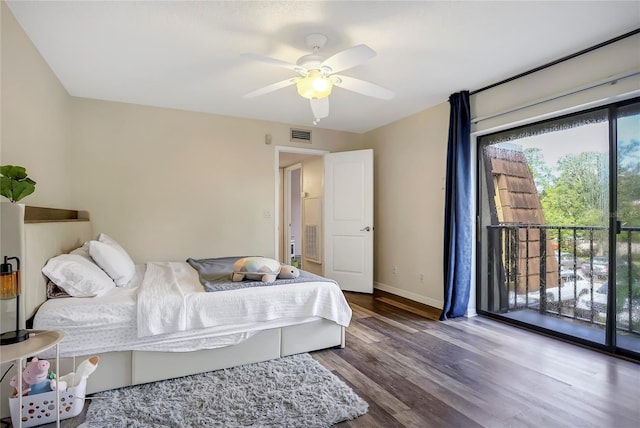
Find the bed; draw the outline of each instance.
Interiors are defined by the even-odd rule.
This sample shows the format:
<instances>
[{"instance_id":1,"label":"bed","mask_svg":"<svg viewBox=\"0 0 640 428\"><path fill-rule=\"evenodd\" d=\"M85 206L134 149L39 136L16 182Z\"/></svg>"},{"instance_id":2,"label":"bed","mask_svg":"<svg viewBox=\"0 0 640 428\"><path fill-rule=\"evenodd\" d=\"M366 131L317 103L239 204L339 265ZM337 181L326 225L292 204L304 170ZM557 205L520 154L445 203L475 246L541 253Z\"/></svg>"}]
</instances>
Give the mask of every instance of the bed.
<instances>
[{"instance_id":1,"label":"bed","mask_svg":"<svg viewBox=\"0 0 640 428\"><path fill-rule=\"evenodd\" d=\"M127 284L104 293L98 297L47 299L46 288L49 279L40 271L50 259L78 248L95 237L86 214L80 213L74 218L57 221L26 220L25 207L2 203L3 227L3 256L7 251L23 256L23 312L32 320L34 329L53 329L65 331L65 338L60 346L60 365L62 373L70 371L74 365L91 355L100 355L99 367L88 380L87 394L105 390L267 360L320 349L345 346L345 329L352 314L337 284L325 281L289 284L281 286L248 288L212 293L204 292L196 271L183 261L167 263L136 263L134 276ZM143 287L164 273L176 280L171 285L186 303L178 308L178 315L167 316L163 325L163 315L166 307L175 304L167 301L149 312L162 312L158 318L161 325L147 326L142 338L139 328L140 308L137 301ZM245 307L255 316L242 322L233 315L233 308ZM289 308L275 313L270 305ZM8 223L15 232L4 233ZM50 358L54 355L45 354L40 357ZM225 321L219 322L221 312Z\"/></svg>"}]
</instances>

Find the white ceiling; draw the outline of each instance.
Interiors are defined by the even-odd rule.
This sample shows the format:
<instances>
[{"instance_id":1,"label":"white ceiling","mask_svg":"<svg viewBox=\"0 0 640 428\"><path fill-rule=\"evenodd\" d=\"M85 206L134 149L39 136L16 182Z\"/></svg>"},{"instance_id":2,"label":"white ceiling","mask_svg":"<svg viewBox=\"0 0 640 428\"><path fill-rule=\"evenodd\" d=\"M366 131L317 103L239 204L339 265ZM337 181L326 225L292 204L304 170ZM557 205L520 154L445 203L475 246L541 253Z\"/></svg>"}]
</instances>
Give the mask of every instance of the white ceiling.
<instances>
[{"instance_id":1,"label":"white ceiling","mask_svg":"<svg viewBox=\"0 0 640 428\"><path fill-rule=\"evenodd\" d=\"M307 100L298 96L294 85L254 99L243 99L244 93L296 75L292 71L243 58L241 53L253 53L292 62L310 52L303 41L306 35L317 32L326 34L330 40L321 52L325 57L363 42L377 52L377 56L364 64L340 73L373 82L396 92L394 100L384 101L336 88L330 98L330 115L318 125L323 128L360 132L365 132L446 101L451 93L465 89L474 90L628 32L640 26L640 1L501 2L369 1L226 1L137 1L7 1L10 9L69 93L74 96L173 108L281 122L310 127L313 119Z\"/></svg>"}]
</instances>

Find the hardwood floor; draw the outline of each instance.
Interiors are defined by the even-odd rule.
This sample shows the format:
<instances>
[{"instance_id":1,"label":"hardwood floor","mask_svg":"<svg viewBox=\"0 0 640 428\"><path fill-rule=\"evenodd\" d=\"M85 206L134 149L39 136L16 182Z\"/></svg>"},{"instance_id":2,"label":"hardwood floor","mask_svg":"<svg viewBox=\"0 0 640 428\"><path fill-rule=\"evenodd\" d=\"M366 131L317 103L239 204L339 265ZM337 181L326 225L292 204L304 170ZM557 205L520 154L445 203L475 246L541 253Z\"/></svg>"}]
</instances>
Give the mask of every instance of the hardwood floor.
<instances>
[{"instance_id":1,"label":"hardwood floor","mask_svg":"<svg viewBox=\"0 0 640 428\"><path fill-rule=\"evenodd\" d=\"M381 292L372 295L345 293L353 311L352 323L347 330L347 348L320 351L312 353L315 358L341 378L369 403L369 412L355 420L342 423L337 427L594 427L636 428L640 426L640 365L481 317L438 322L439 311Z\"/></svg>"},{"instance_id":2,"label":"hardwood floor","mask_svg":"<svg viewBox=\"0 0 640 428\"><path fill-rule=\"evenodd\" d=\"M408 427L491 427L534 427L538 428L565 427L640 428L640 365L481 317L438 322L438 310L378 291L373 296L354 293L345 293L353 311L352 321L347 331L347 348L312 352L313 357L341 378L369 403L368 413L354 420L338 424L337 428ZM84 414L61 423L63 428L75 428L84 421Z\"/></svg>"}]
</instances>

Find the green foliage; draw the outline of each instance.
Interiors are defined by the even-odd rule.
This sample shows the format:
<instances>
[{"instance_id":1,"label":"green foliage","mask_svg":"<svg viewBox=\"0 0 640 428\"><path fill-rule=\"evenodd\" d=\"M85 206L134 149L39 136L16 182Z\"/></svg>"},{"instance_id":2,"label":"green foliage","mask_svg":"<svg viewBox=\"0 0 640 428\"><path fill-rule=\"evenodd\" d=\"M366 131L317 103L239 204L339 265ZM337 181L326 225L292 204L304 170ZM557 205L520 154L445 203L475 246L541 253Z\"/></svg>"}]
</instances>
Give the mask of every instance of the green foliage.
<instances>
[{"instance_id":1,"label":"green foliage","mask_svg":"<svg viewBox=\"0 0 640 428\"><path fill-rule=\"evenodd\" d=\"M640 141L636 140L632 140L628 142L620 142L618 146L618 154L619 158L618 169L618 219L626 226L640 226L640 194Z\"/></svg>"},{"instance_id":2,"label":"green foliage","mask_svg":"<svg viewBox=\"0 0 640 428\"><path fill-rule=\"evenodd\" d=\"M544 156L540 148L528 148L523 151L531 170L537 190L540 195L544 194L545 191L552 183L553 178L551 169L547 165L544 160Z\"/></svg>"},{"instance_id":3,"label":"green foliage","mask_svg":"<svg viewBox=\"0 0 640 428\"><path fill-rule=\"evenodd\" d=\"M35 191L36 182L29 178L24 167L9 165L0 166L0 194L8 199L13 203L17 202Z\"/></svg>"},{"instance_id":4,"label":"green foliage","mask_svg":"<svg viewBox=\"0 0 640 428\"><path fill-rule=\"evenodd\" d=\"M608 219L606 215L608 211L608 167L606 155L600 153L582 152L584 153L567 155L560 159L557 167L558 175L553 182L544 189L541 199L547 223L552 225L575 226L607 226Z\"/></svg>"},{"instance_id":5,"label":"green foliage","mask_svg":"<svg viewBox=\"0 0 640 428\"><path fill-rule=\"evenodd\" d=\"M609 159L607 154L588 152L567 155L560 159L553 170L545 163L542 150L538 148L528 148L523 151L533 175L544 212L547 225L566 226L609 226ZM617 211L615 215L624 227L640 227L640 141L632 139L628 141L618 141L617 148L618 161L617 170ZM640 311L640 263L635 252L632 260L621 260L616 267L616 314L628 314L631 304L632 320L632 329L640 331L640 320L637 315ZM577 237L586 238L593 237L594 248L608 248L608 230L597 230L587 237L582 231L577 231ZM617 237L620 242L630 241L634 243L640 242L640 233L627 231ZM573 250L573 243L568 235L563 235L562 251ZM557 238L557 232L550 230L549 237Z\"/></svg>"},{"instance_id":6,"label":"green foliage","mask_svg":"<svg viewBox=\"0 0 640 428\"><path fill-rule=\"evenodd\" d=\"M631 295L632 299L636 300L640 299L640 266L636 263L632 263L631 265L625 264L618 264L616 270L616 279L617 295L619 299L629 295L629 287L631 287Z\"/></svg>"}]
</instances>

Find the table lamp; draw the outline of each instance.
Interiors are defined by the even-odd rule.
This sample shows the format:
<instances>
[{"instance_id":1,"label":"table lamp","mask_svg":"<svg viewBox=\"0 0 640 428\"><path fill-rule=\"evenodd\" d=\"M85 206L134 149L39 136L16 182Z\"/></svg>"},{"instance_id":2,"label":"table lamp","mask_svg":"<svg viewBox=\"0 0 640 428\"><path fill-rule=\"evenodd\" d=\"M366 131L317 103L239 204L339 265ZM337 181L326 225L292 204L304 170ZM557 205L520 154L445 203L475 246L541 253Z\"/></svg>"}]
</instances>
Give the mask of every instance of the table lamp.
<instances>
[{"instance_id":1,"label":"table lamp","mask_svg":"<svg viewBox=\"0 0 640 428\"><path fill-rule=\"evenodd\" d=\"M0 337L0 345L8 345L24 341L29 339L29 331L19 329L20 315L20 262L18 257L10 257L4 256L4 263L0 264L0 300L16 299L16 324L15 331L10 331L3 333ZM11 263L8 263L13 259L17 265L15 272Z\"/></svg>"}]
</instances>

